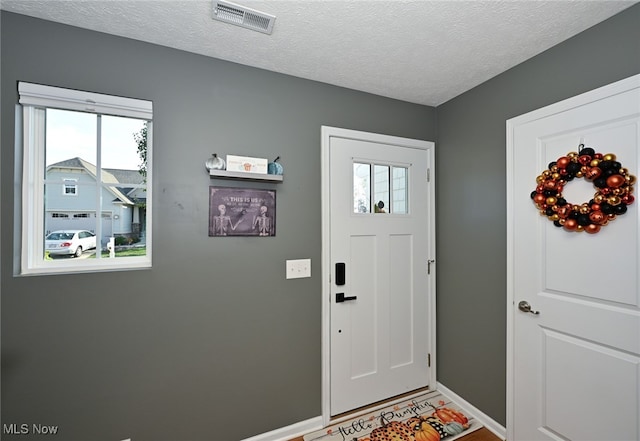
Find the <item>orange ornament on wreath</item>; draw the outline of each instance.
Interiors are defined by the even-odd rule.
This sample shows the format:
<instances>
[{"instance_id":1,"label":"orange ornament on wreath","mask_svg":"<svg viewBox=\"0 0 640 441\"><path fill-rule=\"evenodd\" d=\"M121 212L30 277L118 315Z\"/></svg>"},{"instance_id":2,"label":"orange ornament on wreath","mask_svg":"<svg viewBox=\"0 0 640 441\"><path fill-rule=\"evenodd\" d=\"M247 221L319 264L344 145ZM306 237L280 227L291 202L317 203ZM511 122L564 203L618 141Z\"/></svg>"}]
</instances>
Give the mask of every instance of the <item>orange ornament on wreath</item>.
<instances>
[{"instance_id":1,"label":"orange ornament on wreath","mask_svg":"<svg viewBox=\"0 0 640 441\"><path fill-rule=\"evenodd\" d=\"M563 228L568 231L583 232L594 234L618 216L625 214L629 205L635 200L633 194L636 178L616 160L616 156L611 153L603 154L597 153L591 148L585 148L581 144L578 152L571 152L549 164L549 168L536 178L537 187L531 194L531 198L541 214L553 222L555 226ZM597 190L593 198L587 202L576 204L566 201L562 194L565 185L575 178L584 178L592 182Z\"/></svg>"}]
</instances>

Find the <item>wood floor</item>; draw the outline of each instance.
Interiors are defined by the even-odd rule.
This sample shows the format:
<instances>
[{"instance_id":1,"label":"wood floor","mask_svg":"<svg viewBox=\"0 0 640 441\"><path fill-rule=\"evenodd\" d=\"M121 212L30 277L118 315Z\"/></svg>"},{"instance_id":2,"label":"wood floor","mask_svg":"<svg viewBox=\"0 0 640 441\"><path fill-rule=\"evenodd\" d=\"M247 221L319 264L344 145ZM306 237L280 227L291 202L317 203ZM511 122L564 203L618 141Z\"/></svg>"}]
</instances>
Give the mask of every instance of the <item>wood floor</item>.
<instances>
[{"instance_id":1,"label":"wood floor","mask_svg":"<svg viewBox=\"0 0 640 441\"><path fill-rule=\"evenodd\" d=\"M462 441L501 441L501 439L495 435L490 431L484 427L483 427L457 440ZM289 441L303 441L303 437L297 437Z\"/></svg>"}]
</instances>

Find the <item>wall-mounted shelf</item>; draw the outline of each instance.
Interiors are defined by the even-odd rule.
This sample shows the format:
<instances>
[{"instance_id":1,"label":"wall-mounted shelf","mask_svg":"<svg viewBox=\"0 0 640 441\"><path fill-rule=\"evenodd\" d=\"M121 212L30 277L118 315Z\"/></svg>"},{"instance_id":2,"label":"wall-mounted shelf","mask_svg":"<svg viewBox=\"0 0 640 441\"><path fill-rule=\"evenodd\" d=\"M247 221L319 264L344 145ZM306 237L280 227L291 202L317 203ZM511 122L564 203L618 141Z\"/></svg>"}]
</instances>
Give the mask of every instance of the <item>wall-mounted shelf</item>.
<instances>
[{"instance_id":1,"label":"wall-mounted shelf","mask_svg":"<svg viewBox=\"0 0 640 441\"><path fill-rule=\"evenodd\" d=\"M264 174L240 172L223 170L211 169L209 172L210 178L223 179L235 179L239 180L260 181L279 183L283 182L283 175Z\"/></svg>"}]
</instances>

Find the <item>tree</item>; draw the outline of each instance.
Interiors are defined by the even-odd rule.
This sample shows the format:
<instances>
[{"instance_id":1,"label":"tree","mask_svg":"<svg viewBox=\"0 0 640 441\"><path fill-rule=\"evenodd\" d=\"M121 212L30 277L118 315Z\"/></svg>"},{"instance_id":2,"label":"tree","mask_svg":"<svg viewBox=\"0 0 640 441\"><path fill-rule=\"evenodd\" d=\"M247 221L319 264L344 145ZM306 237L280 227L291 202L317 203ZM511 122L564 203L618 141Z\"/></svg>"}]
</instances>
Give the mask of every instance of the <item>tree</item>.
<instances>
[{"instance_id":1,"label":"tree","mask_svg":"<svg viewBox=\"0 0 640 441\"><path fill-rule=\"evenodd\" d=\"M142 176L145 177L145 181L146 183L147 167L147 142L148 126L148 122L145 122L143 126L139 132L133 134L134 139L137 145L137 152L140 158L141 162L139 166L139 171Z\"/></svg>"}]
</instances>

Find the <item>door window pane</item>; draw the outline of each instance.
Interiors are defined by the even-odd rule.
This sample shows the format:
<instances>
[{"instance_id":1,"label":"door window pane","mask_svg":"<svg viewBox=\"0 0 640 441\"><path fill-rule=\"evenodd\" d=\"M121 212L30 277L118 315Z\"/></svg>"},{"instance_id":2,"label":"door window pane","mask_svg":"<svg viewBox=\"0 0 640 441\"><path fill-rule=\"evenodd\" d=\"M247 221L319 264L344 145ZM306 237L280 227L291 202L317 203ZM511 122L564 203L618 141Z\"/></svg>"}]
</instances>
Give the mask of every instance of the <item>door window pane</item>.
<instances>
[{"instance_id":1,"label":"door window pane","mask_svg":"<svg viewBox=\"0 0 640 441\"><path fill-rule=\"evenodd\" d=\"M407 168L401 167L392 167L392 173L393 177L392 182L392 212L396 214L408 214L408 172Z\"/></svg>"},{"instance_id":2,"label":"door window pane","mask_svg":"<svg viewBox=\"0 0 640 441\"><path fill-rule=\"evenodd\" d=\"M374 213L389 213L389 197L390 191L389 170L389 166L379 165L374 165Z\"/></svg>"},{"instance_id":3,"label":"door window pane","mask_svg":"<svg viewBox=\"0 0 640 441\"><path fill-rule=\"evenodd\" d=\"M353 189L354 213L371 213L371 168L370 164L358 163L354 163L353 170Z\"/></svg>"}]
</instances>

